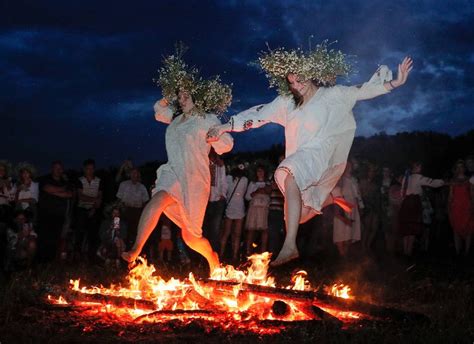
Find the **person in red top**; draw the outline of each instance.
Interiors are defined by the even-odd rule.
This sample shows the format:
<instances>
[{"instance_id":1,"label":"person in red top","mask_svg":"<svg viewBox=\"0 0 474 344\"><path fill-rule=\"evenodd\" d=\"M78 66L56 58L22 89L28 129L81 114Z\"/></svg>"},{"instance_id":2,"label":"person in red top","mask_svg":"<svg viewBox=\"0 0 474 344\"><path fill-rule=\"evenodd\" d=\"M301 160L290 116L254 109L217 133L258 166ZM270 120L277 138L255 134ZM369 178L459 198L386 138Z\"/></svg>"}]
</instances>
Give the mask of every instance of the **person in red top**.
<instances>
[{"instance_id":1,"label":"person in red top","mask_svg":"<svg viewBox=\"0 0 474 344\"><path fill-rule=\"evenodd\" d=\"M461 255L463 246L466 257L469 253L472 235L474 228L474 216L473 212L474 206L469 179L466 175L466 167L463 160L458 160L453 168L454 176L450 184L450 189L448 202L449 220L454 233L454 238L456 254Z\"/></svg>"}]
</instances>

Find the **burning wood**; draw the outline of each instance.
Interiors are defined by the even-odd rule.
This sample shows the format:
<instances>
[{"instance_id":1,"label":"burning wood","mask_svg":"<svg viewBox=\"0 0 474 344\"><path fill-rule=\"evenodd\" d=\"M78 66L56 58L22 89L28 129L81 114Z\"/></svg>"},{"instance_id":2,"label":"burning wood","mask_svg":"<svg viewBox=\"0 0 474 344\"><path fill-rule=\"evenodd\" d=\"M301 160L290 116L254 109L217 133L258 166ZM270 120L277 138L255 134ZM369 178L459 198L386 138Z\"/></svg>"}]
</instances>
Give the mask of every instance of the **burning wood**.
<instances>
[{"instance_id":1,"label":"burning wood","mask_svg":"<svg viewBox=\"0 0 474 344\"><path fill-rule=\"evenodd\" d=\"M411 314L350 299L350 287L342 285L334 285L330 292L338 296L327 295L328 290L311 290L304 271L299 271L292 279L293 285L285 288L276 287L274 279L268 276L269 254L250 256L250 265L246 271L241 271L229 266L215 270L210 279L196 280L192 274L184 281L173 279L166 281L160 277L154 275L155 269L144 260L128 273L126 286L96 287L80 287L79 280L71 281L71 290L65 300L52 298L48 301L57 304L70 304L91 307L96 307L98 311L116 315L122 320L127 319L132 322L151 321L168 321L172 319L203 319L217 323L238 322L240 326L249 326L249 329L258 329L255 323L275 322L316 321L324 326L330 325L339 328L346 322L350 322L361 318L404 319ZM68 303L67 299L74 301Z\"/></svg>"}]
</instances>

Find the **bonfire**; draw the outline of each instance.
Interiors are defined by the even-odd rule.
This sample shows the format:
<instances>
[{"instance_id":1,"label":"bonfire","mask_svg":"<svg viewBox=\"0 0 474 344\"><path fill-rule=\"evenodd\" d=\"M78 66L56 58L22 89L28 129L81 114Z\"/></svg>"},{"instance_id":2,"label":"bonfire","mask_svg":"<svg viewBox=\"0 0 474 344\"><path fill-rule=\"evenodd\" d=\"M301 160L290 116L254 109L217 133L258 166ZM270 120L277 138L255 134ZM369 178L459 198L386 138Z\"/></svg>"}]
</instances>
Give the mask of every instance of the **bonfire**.
<instances>
[{"instance_id":1,"label":"bonfire","mask_svg":"<svg viewBox=\"0 0 474 344\"><path fill-rule=\"evenodd\" d=\"M250 256L246 269L241 270L228 265L215 269L207 279L196 279L191 272L185 280L173 279L166 280L159 276L154 266L148 263L145 258L140 257L136 266L129 272L123 285L97 286L84 286L79 279L71 280L68 290L64 295L47 295L47 302L57 307L73 307L80 310L83 317L91 317L104 316L109 321L140 323L164 323L177 320L184 323L203 320L215 328L228 329L233 327L262 334L277 333L296 322L315 322L337 327L343 327L363 320L390 319L406 319L420 314L412 314L359 301L352 296L350 287L342 283L312 289L305 271L297 271L291 278L292 285L278 286L274 278L268 272L270 253L264 253Z\"/></svg>"}]
</instances>

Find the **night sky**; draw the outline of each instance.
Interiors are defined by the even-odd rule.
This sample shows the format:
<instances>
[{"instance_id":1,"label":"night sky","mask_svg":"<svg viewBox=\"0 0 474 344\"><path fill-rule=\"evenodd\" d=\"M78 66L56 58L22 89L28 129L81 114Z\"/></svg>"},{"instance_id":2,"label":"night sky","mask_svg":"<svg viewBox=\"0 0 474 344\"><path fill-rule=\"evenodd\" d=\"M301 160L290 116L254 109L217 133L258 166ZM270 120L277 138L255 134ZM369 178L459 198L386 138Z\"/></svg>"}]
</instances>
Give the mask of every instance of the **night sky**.
<instances>
[{"instance_id":1,"label":"night sky","mask_svg":"<svg viewBox=\"0 0 474 344\"><path fill-rule=\"evenodd\" d=\"M205 77L219 73L225 82L233 83L234 102L228 114L274 99L277 91L269 89L266 79L258 69L249 65L266 46L307 47L309 35L314 35L313 42L338 40L334 47L355 56L357 73L340 83L355 84L368 80L379 64L386 64L393 70L405 55L413 56L415 68L407 85L389 95L358 104L354 111L358 124L357 135L370 135L383 131L390 134L402 131L431 130L457 135L474 128L474 2L470 0L356 1L348 0L314 1L96 1L35 1L3 0L0 5L0 110L2 143L1 158L15 162L28 160L44 171L52 160L61 159L68 168L79 168L83 159L90 157L95 158L99 167L114 166L130 156L137 164L147 161L166 159L164 144L165 125L154 121L152 105L162 94L152 82L163 56L173 52L174 43L180 40L191 48L185 56L188 62L199 67ZM283 140L283 131L276 126L270 125L262 129L236 135L236 151L263 149Z\"/></svg>"}]
</instances>

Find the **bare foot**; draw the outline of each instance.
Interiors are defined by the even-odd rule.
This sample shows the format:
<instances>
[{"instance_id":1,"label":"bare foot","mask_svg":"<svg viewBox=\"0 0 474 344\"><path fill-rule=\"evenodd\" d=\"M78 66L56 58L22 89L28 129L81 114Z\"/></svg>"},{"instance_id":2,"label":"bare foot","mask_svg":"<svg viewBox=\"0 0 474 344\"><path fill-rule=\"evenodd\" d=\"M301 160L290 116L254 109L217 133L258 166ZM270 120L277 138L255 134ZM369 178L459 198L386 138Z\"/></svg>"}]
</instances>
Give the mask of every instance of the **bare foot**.
<instances>
[{"instance_id":1,"label":"bare foot","mask_svg":"<svg viewBox=\"0 0 474 344\"><path fill-rule=\"evenodd\" d=\"M212 257L208 262L210 270L210 276L214 270L220 266L220 263L218 254L215 252L213 252L212 255Z\"/></svg>"},{"instance_id":2,"label":"bare foot","mask_svg":"<svg viewBox=\"0 0 474 344\"><path fill-rule=\"evenodd\" d=\"M280 252L278 256L274 261L270 263L270 266L275 267L280 266L298 258L299 258L299 253L297 249L296 248L292 248L286 249L288 248L283 248Z\"/></svg>"},{"instance_id":3,"label":"bare foot","mask_svg":"<svg viewBox=\"0 0 474 344\"><path fill-rule=\"evenodd\" d=\"M123 252L121 255L122 259L130 263L134 262L138 256L132 251L127 251L129 252Z\"/></svg>"}]
</instances>

